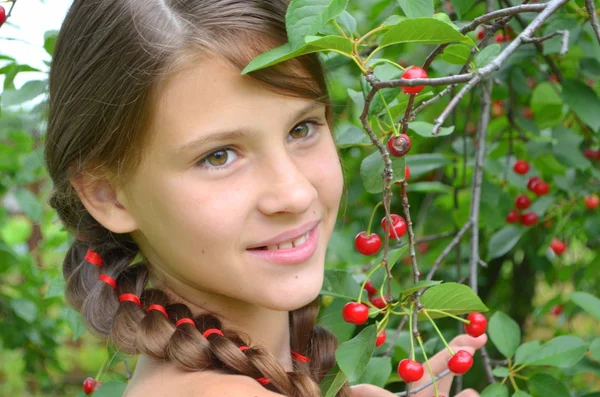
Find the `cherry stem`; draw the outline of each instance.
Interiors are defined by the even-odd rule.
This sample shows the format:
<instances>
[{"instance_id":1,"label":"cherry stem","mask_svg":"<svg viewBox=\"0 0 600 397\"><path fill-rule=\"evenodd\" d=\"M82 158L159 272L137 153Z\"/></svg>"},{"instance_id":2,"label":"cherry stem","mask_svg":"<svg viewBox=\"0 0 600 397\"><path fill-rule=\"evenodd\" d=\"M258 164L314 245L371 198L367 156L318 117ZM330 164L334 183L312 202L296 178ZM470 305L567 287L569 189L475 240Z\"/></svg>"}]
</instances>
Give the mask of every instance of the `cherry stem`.
<instances>
[{"instance_id":1,"label":"cherry stem","mask_svg":"<svg viewBox=\"0 0 600 397\"><path fill-rule=\"evenodd\" d=\"M412 316L414 309L414 303L412 303L408 314L409 322L409 330L410 340L411 354L411 358L414 362L415 360L414 336L412 330L413 329L412 324L412 320L413 322Z\"/></svg>"},{"instance_id":2,"label":"cherry stem","mask_svg":"<svg viewBox=\"0 0 600 397\"><path fill-rule=\"evenodd\" d=\"M368 237L369 235L370 237L370 232L372 224L377 208L383 204L383 201L378 202L376 205L373 209L369 222L368 227L366 232Z\"/></svg>"},{"instance_id":3,"label":"cherry stem","mask_svg":"<svg viewBox=\"0 0 600 397\"><path fill-rule=\"evenodd\" d=\"M372 269L368 274L362 284L361 287L357 303L361 303L362 298L366 283L367 283L374 272L382 266L382 264L380 263Z\"/></svg>"},{"instance_id":4,"label":"cherry stem","mask_svg":"<svg viewBox=\"0 0 600 397\"><path fill-rule=\"evenodd\" d=\"M453 318L462 322L466 324L469 324L472 323L468 320L455 315L453 315L449 313L442 310L432 309L425 309L428 311L432 313L439 313L449 317Z\"/></svg>"},{"instance_id":5,"label":"cherry stem","mask_svg":"<svg viewBox=\"0 0 600 397\"><path fill-rule=\"evenodd\" d=\"M348 37L343 30L339 25L335 19L333 19L332 22L334 26L338 29L340 33L343 37L348 38ZM351 34L353 33L351 32L350 32Z\"/></svg>"},{"instance_id":6,"label":"cherry stem","mask_svg":"<svg viewBox=\"0 0 600 397\"><path fill-rule=\"evenodd\" d=\"M385 330L385 328L389 320L389 317L391 310L386 310L386 312L382 320L377 328L376 334L378 335L382 330Z\"/></svg>"},{"instance_id":7,"label":"cherry stem","mask_svg":"<svg viewBox=\"0 0 600 397\"><path fill-rule=\"evenodd\" d=\"M443 335L433 320L428 313L426 309L423 309L422 311L431 323L436 331L440 337L442 341L451 354L451 355L455 355L453 351L448 344Z\"/></svg>"},{"instance_id":8,"label":"cherry stem","mask_svg":"<svg viewBox=\"0 0 600 397\"><path fill-rule=\"evenodd\" d=\"M390 118L391 123L393 130L393 137L397 137L399 134L396 128L394 119L391 113L387 103L381 91L377 91L384 105L389 118Z\"/></svg>"},{"instance_id":9,"label":"cherry stem","mask_svg":"<svg viewBox=\"0 0 600 397\"><path fill-rule=\"evenodd\" d=\"M432 370L424 347L422 342L422 338L418 335L417 339L422 351L428 371L432 380L434 380L432 383L434 388L435 396L435 397L439 397L439 392L437 386L437 382L435 382L435 377Z\"/></svg>"}]
</instances>

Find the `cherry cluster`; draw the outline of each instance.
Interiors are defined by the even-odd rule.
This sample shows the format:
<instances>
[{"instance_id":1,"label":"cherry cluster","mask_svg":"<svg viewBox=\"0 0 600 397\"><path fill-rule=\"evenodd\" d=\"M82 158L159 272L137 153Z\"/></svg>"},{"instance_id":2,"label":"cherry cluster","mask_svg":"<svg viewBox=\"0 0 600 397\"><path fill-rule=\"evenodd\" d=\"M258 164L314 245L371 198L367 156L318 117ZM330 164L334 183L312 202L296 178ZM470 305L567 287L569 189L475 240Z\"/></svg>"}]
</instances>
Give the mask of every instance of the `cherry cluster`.
<instances>
[{"instance_id":1,"label":"cherry cluster","mask_svg":"<svg viewBox=\"0 0 600 397\"><path fill-rule=\"evenodd\" d=\"M508 214L506 218L506 223L520 223L526 226L534 226L538 221L538 215L534 212L530 211L522 213L518 212L528 209L531 205L532 201L527 194L521 194L516 197L515 204L516 209L512 209ZM537 196L545 195L549 193L549 184L541 179L539 176L532 176L527 183L527 189ZM524 175L528 173L530 169L529 163L523 160L517 160L512 168L517 174Z\"/></svg>"}]
</instances>

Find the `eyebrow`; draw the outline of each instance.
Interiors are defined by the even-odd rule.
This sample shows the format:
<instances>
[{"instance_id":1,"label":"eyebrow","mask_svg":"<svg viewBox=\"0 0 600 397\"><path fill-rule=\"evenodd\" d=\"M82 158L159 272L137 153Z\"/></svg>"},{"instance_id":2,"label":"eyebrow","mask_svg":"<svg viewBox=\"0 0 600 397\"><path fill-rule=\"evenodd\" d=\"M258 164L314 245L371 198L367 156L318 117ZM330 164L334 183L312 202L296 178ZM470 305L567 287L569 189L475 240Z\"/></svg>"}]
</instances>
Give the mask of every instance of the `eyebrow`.
<instances>
[{"instance_id":1,"label":"eyebrow","mask_svg":"<svg viewBox=\"0 0 600 397\"><path fill-rule=\"evenodd\" d=\"M233 130L212 132L207 134L204 136L186 143L181 146L177 149L176 154L180 155L184 152L193 148L199 147L211 142L216 141L233 140L251 137L257 135L257 130L242 128L238 128ZM289 119L288 124L290 124L296 120L306 115L316 109L326 105L320 102L313 101L307 106L301 109Z\"/></svg>"}]
</instances>

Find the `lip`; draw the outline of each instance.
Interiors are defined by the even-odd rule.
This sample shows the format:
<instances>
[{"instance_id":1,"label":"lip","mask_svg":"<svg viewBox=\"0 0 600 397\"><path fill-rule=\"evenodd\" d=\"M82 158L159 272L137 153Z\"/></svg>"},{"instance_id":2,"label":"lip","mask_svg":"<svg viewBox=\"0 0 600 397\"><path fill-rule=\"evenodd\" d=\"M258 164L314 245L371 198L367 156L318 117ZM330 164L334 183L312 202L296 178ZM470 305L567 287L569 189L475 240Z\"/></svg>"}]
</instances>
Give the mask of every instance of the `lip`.
<instances>
[{"instance_id":1,"label":"lip","mask_svg":"<svg viewBox=\"0 0 600 397\"><path fill-rule=\"evenodd\" d=\"M255 250L247 249L246 252L265 261L281 265L293 265L305 262L312 257L318 248L319 234L318 221L317 224L310 230L308 239L301 246L286 249L268 250Z\"/></svg>"},{"instance_id":2,"label":"lip","mask_svg":"<svg viewBox=\"0 0 600 397\"><path fill-rule=\"evenodd\" d=\"M320 222L320 220L316 220L307 223L297 228L289 230L274 237L268 240L263 241L253 245L247 248L248 250L252 249L266 246L271 245L277 245L286 242L294 240L304 235L316 227Z\"/></svg>"}]
</instances>

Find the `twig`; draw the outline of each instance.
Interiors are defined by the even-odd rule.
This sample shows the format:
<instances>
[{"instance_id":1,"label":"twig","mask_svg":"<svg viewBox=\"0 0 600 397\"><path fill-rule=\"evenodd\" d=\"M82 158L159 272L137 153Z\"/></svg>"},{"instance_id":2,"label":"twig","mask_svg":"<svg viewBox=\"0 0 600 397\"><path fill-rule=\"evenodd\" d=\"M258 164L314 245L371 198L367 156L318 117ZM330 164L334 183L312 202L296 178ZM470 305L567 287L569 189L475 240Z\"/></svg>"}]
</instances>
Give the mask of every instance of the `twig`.
<instances>
[{"instance_id":1,"label":"twig","mask_svg":"<svg viewBox=\"0 0 600 397\"><path fill-rule=\"evenodd\" d=\"M524 38L524 43L538 43L549 39L559 35L562 35L560 55L563 56L568 52L568 46L569 38L570 34L568 30L558 30L554 32L545 36L528 38Z\"/></svg>"},{"instance_id":2,"label":"twig","mask_svg":"<svg viewBox=\"0 0 600 397\"><path fill-rule=\"evenodd\" d=\"M462 237L468 229L471 224L471 220L468 220L465 224L457 234L450 244L446 247L438 257L434 263L426 278L428 280L432 279L439 266L443 260L450 252L460 241Z\"/></svg>"},{"instance_id":3,"label":"twig","mask_svg":"<svg viewBox=\"0 0 600 397\"><path fill-rule=\"evenodd\" d=\"M398 327L397 328L393 338L391 339L391 343L389 347L383 354L384 357L390 355L402 330L404 326L408 320L408 316L406 314L402 319Z\"/></svg>"},{"instance_id":4,"label":"twig","mask_svg":"<svg viewBox=\"0 0 600 397\"><path fill-rule=\"evenodd\" d=\"M451 372L447 369L446 369L438 375L432 380L427 383L416 388L410 391L410 395L411 394L416 393L432 385L434 380L437 381L442 378L448 375ZM398 392L394 394L397 396L407 396L409 393L407 392Z\"/></svg>"},{"instance_id":5,"label":"twig","mask_svg":"<svg viewBox=\"0 0 600 397\"><path fill-rule=\"evenodd\" d=\"M600 44L600 26L599 22L598 17L596 14L595 6L594 4L594 0L585 0L585 6L588 13L590 17L590 22L591 24L597 39Z\"/></svg>"},{"instance_id":6,"label":"twig","mask_svg":"<svg viewBox=\"0 0 600 397\"><path fill-rule=\"evenodd\" d=\"M454 235L454 232L444 232L446 233L442 233L433 235L424 236L419 239L416 240L416 243L427 242L436 240L448 237Z\"/></svg>"}]
</instances>

